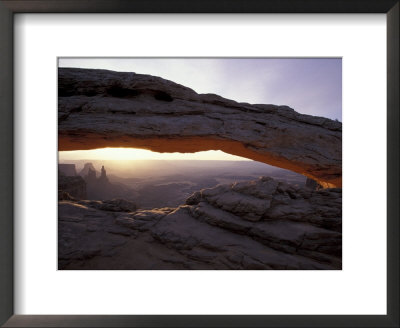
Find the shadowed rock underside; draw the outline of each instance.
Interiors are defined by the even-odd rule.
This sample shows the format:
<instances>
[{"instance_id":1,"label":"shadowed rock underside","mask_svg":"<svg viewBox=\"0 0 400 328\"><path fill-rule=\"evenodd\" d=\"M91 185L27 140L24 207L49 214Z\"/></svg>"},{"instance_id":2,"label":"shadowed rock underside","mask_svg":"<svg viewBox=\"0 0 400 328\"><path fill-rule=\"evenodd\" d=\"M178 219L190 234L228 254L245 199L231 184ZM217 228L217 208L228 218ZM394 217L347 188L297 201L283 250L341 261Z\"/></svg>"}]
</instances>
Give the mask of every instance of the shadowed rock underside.
<instances>
[{"instance_id":1,"label":"shadowed rock underside","mask_svg":"<svg viewBox=\"0 0 400 328\"><path fill-rule=\"evenodd\" d=\"M294 171L315 180L323 187L342 187L342 123L325 118L299 114L287 106L263 105L240 103L212 94L198 94L189 88L155 76L90 69L59 68L58 103L59 133L59 150L77 150L110 147L131 147L147 149L159 152L194 152L208 150L219 150Z\"/></svg>"}]
</instances>

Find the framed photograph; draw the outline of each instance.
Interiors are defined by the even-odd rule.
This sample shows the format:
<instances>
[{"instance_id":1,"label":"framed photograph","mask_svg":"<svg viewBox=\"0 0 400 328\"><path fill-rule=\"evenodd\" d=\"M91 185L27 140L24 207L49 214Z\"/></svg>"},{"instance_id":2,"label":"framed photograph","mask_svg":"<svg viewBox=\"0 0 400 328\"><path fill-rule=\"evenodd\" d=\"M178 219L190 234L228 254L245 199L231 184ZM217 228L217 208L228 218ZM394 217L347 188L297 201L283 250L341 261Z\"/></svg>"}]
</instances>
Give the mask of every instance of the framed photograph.
<instances>
[{"instance_id":1,"label":"framed photograph","mask_svg":"<svg viewBox=\"0 0 400 328\"><path fill-rule=\"evenodd\" d=\"M81 3L66 1L0 1L1 39L1 220L0 323L6 327L88 327L197 326L296 327L305 326L398 327L399 290L398 286L399 108L399 1L338 1L229 2L93 1Z\"/></svg>"},{"instance_id":2,"label":"framed photograph","mask_svg":"<svg viewBox=\"0 0 400 328\"><path fill-rule=\"evenodd\" d=\"M341 58L193 58L67 58L59 57L58 65L58 270L342 270L342 188ZM252 105L248 103L282 103L288 100L285 91L288 81L296 81L291 89L292 106ZM302 104L304 94L313 89L313 103ZM300 114L291 108L303 108L314 115ZM232 85L232 79L247 81ZM207 91L218 90L216 95Z\"/></svg>"}]
</instances>

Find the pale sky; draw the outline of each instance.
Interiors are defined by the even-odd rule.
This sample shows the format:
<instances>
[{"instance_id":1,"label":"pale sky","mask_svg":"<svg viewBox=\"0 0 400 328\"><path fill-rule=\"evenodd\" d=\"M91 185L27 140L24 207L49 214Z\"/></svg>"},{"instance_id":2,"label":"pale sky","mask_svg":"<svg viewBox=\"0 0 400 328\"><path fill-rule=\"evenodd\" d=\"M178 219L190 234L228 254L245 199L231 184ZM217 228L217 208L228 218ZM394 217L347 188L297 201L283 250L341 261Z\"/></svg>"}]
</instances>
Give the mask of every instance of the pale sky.
<instances>
[{"instance_id":1,"label":"pale sky","mask_svg":"<svg viewBox=\"0 0 400 328\"><path fill-rule=\"evenodd\" d=\"M340 58L301 58L295 59L287 58L283 59L275 58L174 58L59 58L59 67L68 67L91 68L155 75L170 80L188 87L199 93L214 93L226 98L241 102L246 102L254 104L265 104L286 105L301 113L335 119L342 120L342 63ZM182 155L176 154L162 154L158 156L150 152L127 150L108 150L101 152L97 150L77 152L60 152L60 159L100 159L112 156L123 159L193 159L193 154ZM214 151L197 153L199 159L240 159L235 156L231 158L229 154Z\"/></svg>"}]
</instances>

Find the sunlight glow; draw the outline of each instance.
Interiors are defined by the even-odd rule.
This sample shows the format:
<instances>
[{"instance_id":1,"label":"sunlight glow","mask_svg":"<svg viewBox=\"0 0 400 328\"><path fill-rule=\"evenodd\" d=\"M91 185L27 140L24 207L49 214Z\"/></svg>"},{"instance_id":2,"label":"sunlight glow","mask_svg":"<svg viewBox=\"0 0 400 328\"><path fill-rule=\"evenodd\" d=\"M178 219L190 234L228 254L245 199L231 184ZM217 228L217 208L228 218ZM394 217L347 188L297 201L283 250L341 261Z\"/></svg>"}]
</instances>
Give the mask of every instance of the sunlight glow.
<instances>
[{"instance_id":1,"label":"sunlight glow","mask_svg":"<svg viewBox=\"0 0 400 328\"><path fill-rule=\"evenodd\" d=\"M249 160L249 159L233 155L217 150L204 151L193 153L160 153L142 149L130 148L102 148L102 149L70 151L59 151L59 160L77 160L81 159L94 160L219 160L238 161Z\"/></svg>"}]
</instances>

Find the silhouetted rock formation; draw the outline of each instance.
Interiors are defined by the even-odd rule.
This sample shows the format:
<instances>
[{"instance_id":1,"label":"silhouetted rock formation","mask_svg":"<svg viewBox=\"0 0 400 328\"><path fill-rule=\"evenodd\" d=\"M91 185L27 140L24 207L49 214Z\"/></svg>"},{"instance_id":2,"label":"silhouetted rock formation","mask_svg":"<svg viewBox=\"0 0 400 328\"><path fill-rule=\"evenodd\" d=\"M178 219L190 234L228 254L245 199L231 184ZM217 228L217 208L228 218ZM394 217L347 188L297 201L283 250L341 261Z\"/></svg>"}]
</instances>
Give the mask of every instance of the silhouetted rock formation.
<instances>
[{"instance_id":1,"label":"silhouetted rock formation","mask_svg":"<svg viewBox=\"0 0 400 328\"><path fill-rule=\"evenodd\" d=\"M78 173L83 177L85 177L89 175L89 170L92 170L94 173L94 177L96 177L97 173L95 168L94 167L92 163L85 163L83 169ZM90 174L93 175L93 173Z\"/></svg>"},{"instance_id":2,"label":"silhouetted rock formation","mask_svg":"<svg viewBox=\"0 0 400 328\"><path fill-rule=\"evenodd\" d=\"M67 176L60 172L58 176L58 194L59 200L74 199L86 199L86 184L81 176Z\"/></svg>"},{"instance_id":3,"label":"silhouetted rock formation","mask_svg":"<svg viewBox=\"0 0 400 328\"><path fill-rule=\"evenodd\" d=\"M59 203L59 268L80 269L341 269L342 236L341 231L341 189L310 190L304 187L297 187L265 177L258 180L217 186L194 193L185 204L176 208L167 208L131 211L130 206L110 205L106 202L94 202L84 201L78 202L64 201Z\"/></svg>"},{"instance_id":4,"label":"silhouetted rock formation","mask_svg":"<svg viewBox=\"0 0 400 328\"><path fill-rule=\"evenodd\" d=\"M89 188L96 185L97 183L96 171L89 167L88 172L88 174L84 177L87 184Z\"/></svg>"},{"instance_id":5,"label":"silhouetted rock formation","mask_svg":"<svg viewBox=\"0 0 400 328\"><path fill-rule=\"evenodd\" d=\"M59 68L59 96L58 100L59 126L59 150L73 150L109 147L131 147L144 148L160 152L192 152L208 150L219 150L301 173L318 182L324 187L342 187L342 123L325 118L299 114L287 106L264 105L240 103L212 94L198 94L189 88L155 76L91 69Z\"/></svg>"},{"instance_id":6,"label":"silhouetted rock formation","mask_svg":"<svg viewBox=\"0 0 400 328\"><path fill-rule=\"evenodd\" d=\"M76 169L75 164L58 164L58 166L59 172L63 173L66 176L76 176Z\"/></svg>"},{"instance_id":7,"label":"silhouetted rock formation","mask_svg":"<svg viewBox=\"0 0 400 328\"><path fill-rule=\"evenodd\" d=\"M110 182L107 176L105 167L102 166L100 175L101 176L97 177L97 172L95 168L92 163L86 163L83 169L80 173L82 176L86 171L86 175L84 177L87 187L87 199L92 200L103 200L116 198L120 198L131 199L135 198L136 194L133 190L128 187L121 184L114 184Z\"/></svg>"},{"instance_id":8,"label":"silhouetted rock formation","mask_svg":"<svg viewBox=\"0 0 400 328\"><path fill-rule=\"evenodd\" d=\"M104 167L103 165L101 169L101 174L98 181L100 182L98 183L105 184L109 183L108 177L107 177L105 168Z\"/></svg>"}]
</instances>

